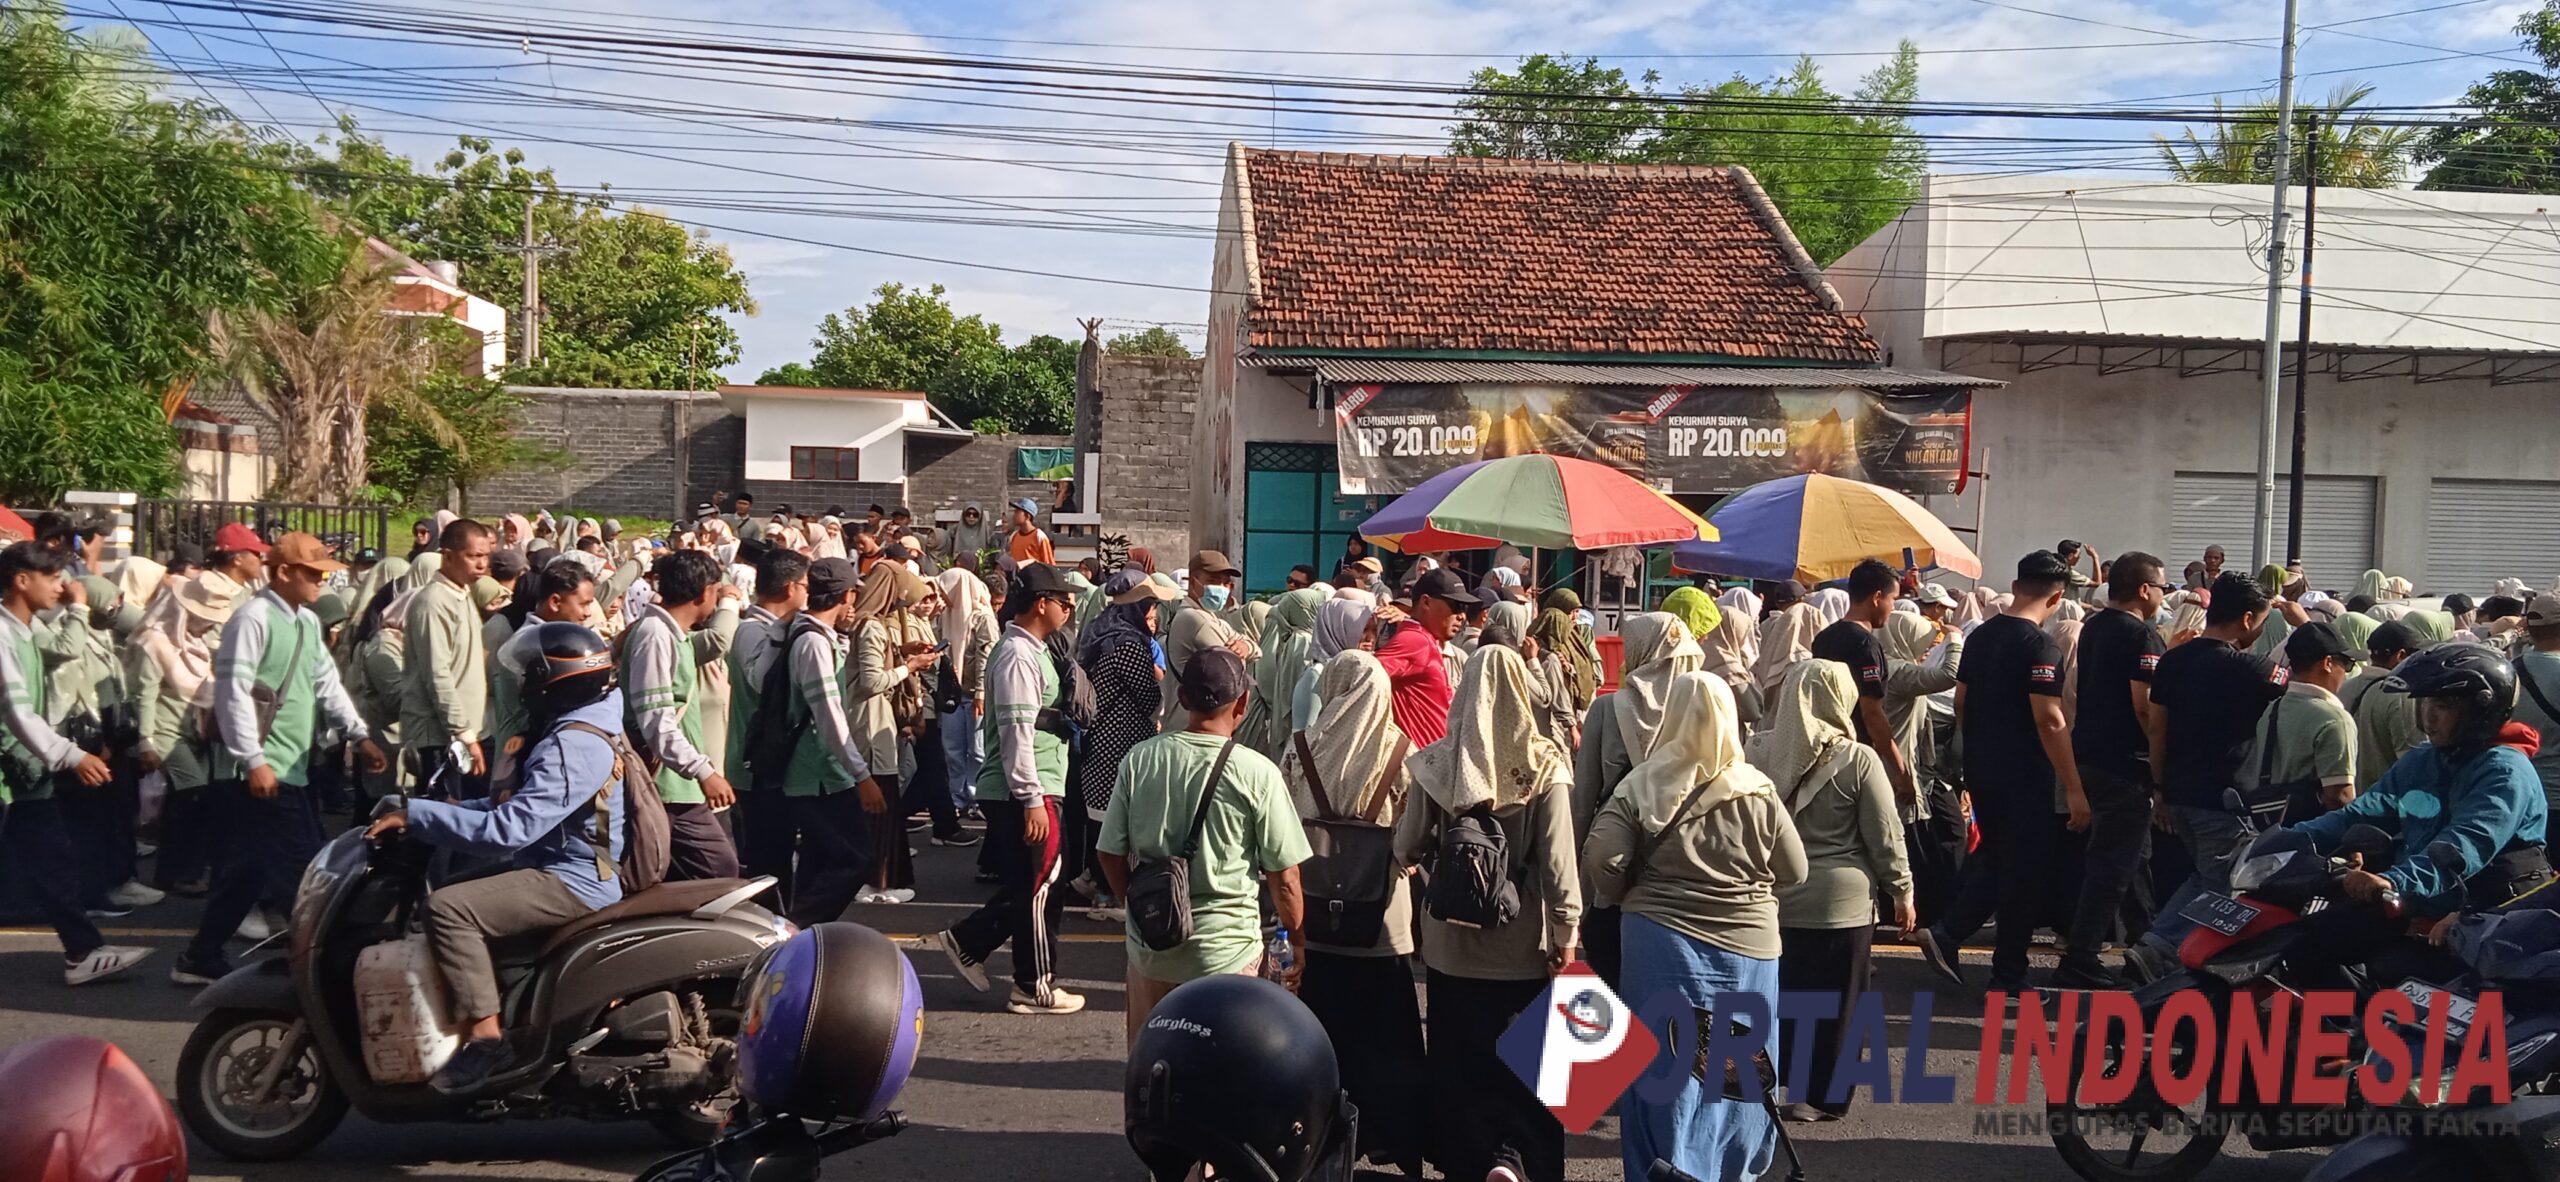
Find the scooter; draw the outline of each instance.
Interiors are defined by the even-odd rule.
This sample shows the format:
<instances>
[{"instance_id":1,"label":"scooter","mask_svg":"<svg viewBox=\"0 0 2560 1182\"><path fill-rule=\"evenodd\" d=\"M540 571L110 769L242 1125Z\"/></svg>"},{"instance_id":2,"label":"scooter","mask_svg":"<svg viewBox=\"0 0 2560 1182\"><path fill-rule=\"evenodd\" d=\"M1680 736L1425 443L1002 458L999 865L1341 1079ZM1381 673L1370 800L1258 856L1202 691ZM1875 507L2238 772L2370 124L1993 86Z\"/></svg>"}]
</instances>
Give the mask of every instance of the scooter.
<instances>
[{"instance_id":1,"label":"scooter","mask_svg":"<svg viewBox=\"0 0 2560 1182\"><path fill-rule=\"evenodd\" d=\"M2215 1013L2227 1012L2233 994L2256 996L2262 1008L2278 993L2299 993L2287 980L2287 963L2308 935L2305 917L2331 904L2338 880L2357 866L2376 867L2395 848L2392 835L2367 824L2352 828L2333 855L2321 856L2307 833L2283 828L2243 833L2247 848L2232 870L2233 896L2200 894L2182 913L2199 925L2180 947L2181 967L2133 991L2148 1030L2171 998L2187 991L2204 995ZM2276 1096L2259 1096L2244 1074L2244 1092L2230 1105L2209 1092L2200 1115L2169 1104L2157 1093L2138 1059L2143 1048L2128 1049L2119 1043L2105 1048L2107 1076L2130 1070L2137 1077L2133 1094L2122 1103L2098 1105L2080 1103L2076 1075L2071 1093L2048 1104L2049 1134L2067 1166L2090 1182L2186 1182L2214 1161L2231 1126L2246 1126L2251 1146L2265 1150L2337 1144L2354 1136L2353 1111L2285 1104L2290 1082L2280 1082ZM2183 1039L2170 1050L2181 1078L2194 1069L2194 1048ZM2089 1139L2098 1133L2124 1133L2129 1144L2101 1149ZM2346 971L2359 996L2370 988L2359 970ZM2385 914L2397 914L2397 896L2385 896ZM2236 793L2225 804L2248 816ZM2226 1053L2228 1040L2216 1040L2217 1054ZM2209 1078L2225 1077L2217 1062ZM2360 1044L2348 1062L2362 1057Z\"/></svg>"},{"instance_id":2,"label":"scooter","mask_svg":"<svg viewBox=\"0 0 2560 1182\"><path fill-rule=\"evenodd\" d=\"M305 871L292 906L288 953L243 966L198 994L194 1006L204 1014L182 1050L177 1071L177 1106L191 1132L228 1158L281 1161L305 1153L327 1137L351 1107L380 1122L483 1121L505 1118L643 1119L682 1144L705 1145L718 1138L737 1102L734 987L755 955L796 929L752 900L775 884L772 878L664 882L514 948L496 947L504 1026L517 1062L468 1095L446 1096L425 1081L453 1045L452 1035L435 1029L383 1029L380 993L360 999L356 971L368 947L423 939L416 934L434 860L424 843L399 838L368 844L360 825L326 844ZM377 805L376 816L403 803L396 796ZM443 1053L421 1053L421 1037Z\"/></svg>"},{"instance_id":3,"label":"scooter","mask_svg":"<svg viewBox=\"0 0 2560 1182\"><path fill-rule=\"evenodd\" d=\"M894 1110L872 1119L814 1129L800 1120L781 1115L733 1130L711 1145L659 1161L638 1175L633 1182L819 1182L824 1158L901 1133L908 1122Z\"/></svg>"}]
</instances>

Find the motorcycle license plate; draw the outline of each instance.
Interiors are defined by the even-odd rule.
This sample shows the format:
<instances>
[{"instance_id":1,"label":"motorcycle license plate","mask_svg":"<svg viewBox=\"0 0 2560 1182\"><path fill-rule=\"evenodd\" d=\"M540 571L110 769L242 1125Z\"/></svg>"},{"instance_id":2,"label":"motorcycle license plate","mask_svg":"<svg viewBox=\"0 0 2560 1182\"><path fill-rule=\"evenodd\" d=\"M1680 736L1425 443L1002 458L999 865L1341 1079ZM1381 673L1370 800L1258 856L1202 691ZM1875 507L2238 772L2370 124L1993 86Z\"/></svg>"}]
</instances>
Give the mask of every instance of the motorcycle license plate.
<instances>
[{"instance_id":1,"label":"motorcycle license plate","mask_svg":"<svg viewBox=\"0 0 2560 1182\"><path fill-rule=\"evenodd\" d=\"M2227 896L2199 893L2182 910L2183 917L2224 936L2236 936L2262 912L2262 907Z\"/></svg>"},{"instance_id":2,"label":"motorcycle license plate","mask_svg":"<svg viewBox=\"0 0 2560 1182\"><path fill-rule=\"evenodd\" d=\"M2475 1000L2423 982L2407 981L2397 985L2398 991L2413 1000L2423 1021L2433 1007L2441 1004L2445 1008L2447 1019L2445 1028L2447 1037L2457 1038L2465 1034L2477 1014L2478 1004Z\"/></svg>"}]
</instances>

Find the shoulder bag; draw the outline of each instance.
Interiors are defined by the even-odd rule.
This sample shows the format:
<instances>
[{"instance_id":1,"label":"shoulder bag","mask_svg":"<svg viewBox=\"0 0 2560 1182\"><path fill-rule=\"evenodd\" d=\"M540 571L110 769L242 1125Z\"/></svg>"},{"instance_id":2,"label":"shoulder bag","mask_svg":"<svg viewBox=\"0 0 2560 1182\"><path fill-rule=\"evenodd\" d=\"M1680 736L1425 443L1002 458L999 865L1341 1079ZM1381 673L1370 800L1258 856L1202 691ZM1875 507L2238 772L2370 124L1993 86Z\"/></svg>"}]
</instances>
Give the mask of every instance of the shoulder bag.
<instances>
[{"instance_id":1,"label":"shoulder bag","mask_svg":"<svg viewBox=\"0 0 2560 1182\"><path fill-rule=\"evenodd\" d=\"M1403 873L1395 856L1392 830L1378 824L1412 744L1402 740L1388 761L1369 806L1356 817L1337 812L1316 772L1312 752L1303 731L1292 735L1293 746L1320 816L1303 821L1311 855L1300 867L1305 898L1304 935L1312 942L1348 948L1374 948L1383 934L1385 917Z\"/></svg>"},{"instance_id":2,"label":"shoulder bag","mask_svg":"<svg viewBox=\"0 0 2560 1182\"><path fill-rule=\"evenodd\" d=\"M1148 860L1135 867L1128 877L1126 906L1131 923L1140 941L1153 951L1168 951L1188 941L1193 933L1191 898L1191 867L1217 785L1237 742L1231 736L1220 750L1203 784L1198 805L1180 852L1168 857Z\"/></svg>"}]
</instances>

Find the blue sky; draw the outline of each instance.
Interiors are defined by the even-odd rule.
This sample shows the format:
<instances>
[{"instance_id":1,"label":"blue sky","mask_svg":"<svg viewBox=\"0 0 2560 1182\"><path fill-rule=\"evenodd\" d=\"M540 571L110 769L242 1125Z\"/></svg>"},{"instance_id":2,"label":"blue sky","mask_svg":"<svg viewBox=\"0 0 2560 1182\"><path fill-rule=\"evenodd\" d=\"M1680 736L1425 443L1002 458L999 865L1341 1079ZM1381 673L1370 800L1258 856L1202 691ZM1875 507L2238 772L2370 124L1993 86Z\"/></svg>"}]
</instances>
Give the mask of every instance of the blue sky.
<instances>
[{"instance_id":1,"label":"blue sky","mask_svg":"<svg viewBox=\"0 0 2560 1182\"><path fill-rule=\"evenodd\" d=\"M242 116L308 138L341 111L420 160L437 156L466 131L517 144L572 185L609 184L727 244L748 276L760 313L739 323L747 354L731 380L804 356L816 321L891 281L947 286L956 304L1003 324L1009 341L1044 332L1074 338L1078 317L1106 317L1109 331L1166 321L1195 341L1203 319L1223 140L1369 151L1430 151L1445 134L1439 121L1270 109L1342 92L1045 74L1054 83L1218 92L1227 97L993 93L933 66L890 66L904 77L753 73L730 61L677 62L554 38L560 26L663 39L1035 58L1046 64L1120 63L1181 70L1447 83L1533 51L1591 53L1672 84L1780 72L1796 52L1822 53L1827 76L1844 91L1901 37L1922 47L1922 99L1947 102L2102 103L2225 92L2240 102L2273 85L2281 4L2114 0L1496 0L1300 0L1267 6L1168 0L1094 0L1090 3L678 3L673 0L442 0L324 6L367 19L420 22L407 33L285 18L279 10L133 0L69 0L83 22L136 23L167 60ZM2310 0L2302 9L2304 91L2316 96L2345 80L2370 81L2385 104L2447 103L2487 70L2529 62L2509 31L2528 0ZM1928 132L2103 137L2128 142L2013 164L2091 174L2148 165L2143 124L1964 118L1926 120ZM498 35L467 44L450 35L459 21Z\"/></svg>"}]
</instances>

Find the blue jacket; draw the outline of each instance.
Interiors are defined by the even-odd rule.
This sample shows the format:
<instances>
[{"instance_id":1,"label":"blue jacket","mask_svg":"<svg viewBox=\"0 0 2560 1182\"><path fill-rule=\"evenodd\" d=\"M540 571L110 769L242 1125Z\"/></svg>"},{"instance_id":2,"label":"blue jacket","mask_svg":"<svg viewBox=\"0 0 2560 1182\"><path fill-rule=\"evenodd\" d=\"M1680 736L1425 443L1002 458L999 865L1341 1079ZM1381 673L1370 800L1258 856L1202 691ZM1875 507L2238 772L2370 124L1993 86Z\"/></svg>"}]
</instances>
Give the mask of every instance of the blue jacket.
<instances>
[{"instance_id":1,"label":"blue jacket","mask_svg":"<svg viewBox=\"0 0 2560 1182\"><path fill-rule=\"evenodd\" d=\"M488 856L508 855L515 868L545 870L560 878L576 896L599 910L623 898L618 876L601 873L593 837L598 827L596 795L614 773L613 745L594 735L557 724L526 748L519 789L501 804L484 800L450 803L414 800L408 806L409 832L430 844ZM623 703L618 689L599 702L571 712L566 719L591 724L614 736L622 734ZM611 848L605 860L617 864L625 841L623 794L617 790L610 796L603 827Z\"/></svg>"},{"instance_id":2,"label":"blue jacket","mask_svg":"<svg viewBox=\"0 0 2560 1182\"><path fill-rule=\"evenodd\" d=\"M2548 807L2538 776L2528 758L2503 744L2463 760L2448 756L2424 744L2403 755L2369 790L2347 805L2301 825L2322 849L2332 848L2358 822L2397 832L2397 856L2382 876L2399 891L2408 910L2421 915L2441 915L2463 907L2463 883L2486 868L2492 858L2519 844L2541 845L2546 839ZM2460 867L2438 867L2424 853L2437 840L2451 840L2463 853Z\"/></svg>"}]
</instances>

